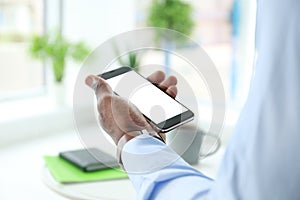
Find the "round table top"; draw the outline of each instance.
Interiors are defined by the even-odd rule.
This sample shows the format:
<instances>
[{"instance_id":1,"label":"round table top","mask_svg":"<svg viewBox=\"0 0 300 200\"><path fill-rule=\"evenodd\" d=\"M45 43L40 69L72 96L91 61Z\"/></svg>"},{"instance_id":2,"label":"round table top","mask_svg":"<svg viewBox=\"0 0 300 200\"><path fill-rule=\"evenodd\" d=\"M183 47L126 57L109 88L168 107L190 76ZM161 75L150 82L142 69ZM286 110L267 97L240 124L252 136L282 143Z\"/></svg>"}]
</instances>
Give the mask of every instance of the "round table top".
<instances>
[{"instance_id":1,"label":"round table top","mask_svg":"<svg viewBox=\"0 0 300 200\"><path fill-rule=\"evenodd\" d=\"M100 181L77 183L60 183L55 180L46 166L43 167L42 174L42 178L45 184L51 189L55 192L70 199L83 200L97 200L101 199L110 200L129 200L136 199L136 192L132 184L129 179L121 179L105 181ZM215 154L204 159L205 160L200 160L198 164L193 166L204 174L210 177L215 178L220 162L225 150L222 146L216 154Z\"/></svg>"},{"instance_id":2,"label":"round table top","mask_svg":"<svg viewBox=\"0 0 300 200\"><path fill-rule=\"evenodd\" d=\"M99 181L79 183L70 183L64 184L57 182L51 174L47 167L45 166L42 172L42 178L44 182L50 189L59 194L66 197L71 199L82 200L97 200L101 199L110 200L117 200L136 199L136 193L129 179L123 179L104 181Z\"/></svg>"}]
</instances>

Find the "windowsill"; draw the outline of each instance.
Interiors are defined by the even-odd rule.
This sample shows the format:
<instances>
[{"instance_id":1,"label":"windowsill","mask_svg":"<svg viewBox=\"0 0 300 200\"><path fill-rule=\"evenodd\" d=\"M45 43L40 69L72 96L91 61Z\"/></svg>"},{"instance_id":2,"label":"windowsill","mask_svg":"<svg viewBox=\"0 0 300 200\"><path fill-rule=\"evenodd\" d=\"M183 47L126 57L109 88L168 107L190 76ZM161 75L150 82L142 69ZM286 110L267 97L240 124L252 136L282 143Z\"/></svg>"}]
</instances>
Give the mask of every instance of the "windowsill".
<instances>
[{"instance_id":1,"label":"windowsill","mask_svg":"<svg viewBox=\"0 0 300 200\"><path fill-rule=\"evenodd\" d=\"M47 134L52 134L59 131L74 129L73 120L73 116L72 107L70 104L60 105L55 104L51 99L46 96L42 96L24 100L0 103L0 108L1 111L0 116L0 124L1 130L0 135L1 139L0 142L0 146L6 145L22 140L30 138L37 137Z\"/></svg>"},{"instance_id":2,"label":"windowsill","mask_svg":"<svg viewBox=\"0 0 300 200\"><path fill-rule=\"evenodd\" d=\"M11 121L25 118L30 117L32 117L43 114L56 109L57 105L46 97L47 96L38 96L38 97L8 102L4 102L0 104L1 113L0 114L0 121L3 122L7 122ZM69 106L64 106L67 107Z\"/></svg>"},{"instance_id":3,"label":"windowsill","mask_svg":"<svg viewBox=\"0 0 300 200\"><path fill-rule=\"evenodd\" d=\"M72 104L69 102L63 105L58 105L52 100L46 96L41 96L29 99L2 103L0 105L1 114L0 112L0 125L1 129L0 136L0 146L4 146L27 139L34 138L56 133L67 130L75 130ZM224 128L221 134L222 143L226 144L231 134L233 128L239 115L238 109L232 108L227 108L224 124ZM200 124L204 130L210 125L211 121L209 106L204 102L199 104L201 112L201 119ZM88 124L89 119L86 119Z\"/></svg>"},{"instance_id":4,"label":"windowsill","mask_svg":"<svg viewBox=\"0 0 300 200\"><path fill-rule=\"evenodd\" d=\"M49 71L49 76L46 81L46 92L40 93L34 93L35 96L31 96L27 98L11 100L11 101L0 102L0 139L0 147L21 141L26 139L30 139L44 136L51 135L65 131L75 130L72 104L73 96L73 86L75 83L79 68L71 62L66 69L66 74L62 94L60 92L56 92L56 88L52 88L53 84L53 77ZM64 96L65 100L63 104L56 101L63 101L60 96Z\"/></svg>"}]
</instances>

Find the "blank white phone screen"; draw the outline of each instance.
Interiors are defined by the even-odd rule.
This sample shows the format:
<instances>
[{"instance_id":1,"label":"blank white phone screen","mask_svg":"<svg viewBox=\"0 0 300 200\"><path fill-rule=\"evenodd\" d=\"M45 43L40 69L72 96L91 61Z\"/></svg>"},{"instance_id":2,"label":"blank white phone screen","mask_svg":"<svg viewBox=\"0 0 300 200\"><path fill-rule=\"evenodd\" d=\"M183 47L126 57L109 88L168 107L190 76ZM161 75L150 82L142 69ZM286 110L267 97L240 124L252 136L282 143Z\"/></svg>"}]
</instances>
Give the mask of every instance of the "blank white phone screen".
<instances>
[{"instance_id":1,"label":"blank white phone screen","mask_svg":"<svg viewBox=\"0 0 300 200\"><path fill-rule=\"evenodd\" d=\"M156 87L147 80L135 72L130 70L129 72L110 78L106 80L113 90L115 92L120 96L128 100L135 105L144 115L155 123L158 124L182 113L188 110L186 108L172 98Z\"/></svg>"}]
</instances>

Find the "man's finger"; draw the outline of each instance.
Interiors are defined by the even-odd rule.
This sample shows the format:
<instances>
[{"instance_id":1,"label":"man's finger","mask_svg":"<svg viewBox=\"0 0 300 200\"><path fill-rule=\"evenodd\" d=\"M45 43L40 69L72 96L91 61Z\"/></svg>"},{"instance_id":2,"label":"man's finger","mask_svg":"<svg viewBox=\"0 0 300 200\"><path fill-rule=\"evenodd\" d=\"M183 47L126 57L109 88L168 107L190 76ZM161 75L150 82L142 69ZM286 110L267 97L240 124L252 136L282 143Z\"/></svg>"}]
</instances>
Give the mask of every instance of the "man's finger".
<instances>
[{"instance_id":1,"label":"man's finger","mask_svg":"<svg viewBox=\"0 0 300 200\"><path fill-rule=\"evenodd\" d=\"M165 75L164 72L160 71L157 71L153 73L149 76L148 77L147 79L154 84L160 85L159 84L165 79Z\"/></svg>"},{"instance_id":2,"label":"man's finger","mask_svg":"<svg viewBox=\"0 0 300 200\"><path fill-rule=\"evenodd\" d=\"M168 88L167 87L166 93L168 94L173 98L175 98L177 94L177 87L173 85L171 86Z\"/></svg>"},{"instance_id":3,"label":"man's finger","mask_svg":"<svg viewBox=\"0 0 300 200\"><path fill-rule=\"evenodd\" d=\"M177 83L177 78L174 76L169 76L168 78L159 84L159 87L164 90L166 90L171 86L175 86Z\"/></svg>"},{"instance_id":4,"label":"man's finger","mask_svg":"<svg viewBox=\"0 0 300 200\"><path fill-rule=\"evenodd\" d=\"M98 77L96 77L93 75L88 75L90 76L86 77L85 81L86 85L87 85L91 88L95 90L96 90L98 86L98 82L99 82L97 78Z\"/></svg>"},{"instance_id":5,"label":"man's finger","mask_svg":"<svg viewBox=\"0 0 300 200\"><path fill-rule=\"evenodd\" d=\"M85 83L95 91L97 98L99 98L104 95L111 94L113 94L111 87L107 84L105 80L97 76L93 75L90 75L86 78Z\"/></svg>"}]
</instances>

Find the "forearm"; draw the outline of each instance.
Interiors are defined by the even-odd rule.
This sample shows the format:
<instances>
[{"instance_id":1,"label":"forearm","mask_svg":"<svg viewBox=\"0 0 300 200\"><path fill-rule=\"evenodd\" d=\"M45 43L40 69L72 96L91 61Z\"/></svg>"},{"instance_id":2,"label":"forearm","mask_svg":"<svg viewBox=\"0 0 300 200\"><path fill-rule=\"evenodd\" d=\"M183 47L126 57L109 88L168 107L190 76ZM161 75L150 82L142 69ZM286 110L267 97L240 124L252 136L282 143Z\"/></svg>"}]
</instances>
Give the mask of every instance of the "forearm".
<instances>
[{"instance_id":1,"label":"forearm","mask_svg":"<svg viewBox=\"0 0 300 200\"><path fill-rule=\"evenodd\" d=\"M153 199L154 197L160 199L191 199L205 195L209 190L212 180L199 172L189 165L183 160L173 151L165 145L165 144L154 138L149 136L140 136L131 140L124 146L122 154L122 160L125 168L137 192L138 199Z\"/></svg>"}]
</instances>

